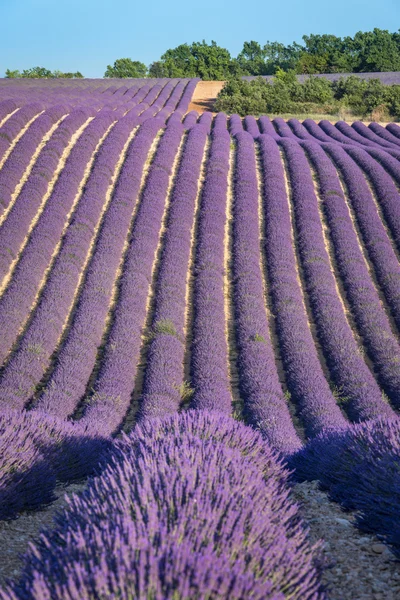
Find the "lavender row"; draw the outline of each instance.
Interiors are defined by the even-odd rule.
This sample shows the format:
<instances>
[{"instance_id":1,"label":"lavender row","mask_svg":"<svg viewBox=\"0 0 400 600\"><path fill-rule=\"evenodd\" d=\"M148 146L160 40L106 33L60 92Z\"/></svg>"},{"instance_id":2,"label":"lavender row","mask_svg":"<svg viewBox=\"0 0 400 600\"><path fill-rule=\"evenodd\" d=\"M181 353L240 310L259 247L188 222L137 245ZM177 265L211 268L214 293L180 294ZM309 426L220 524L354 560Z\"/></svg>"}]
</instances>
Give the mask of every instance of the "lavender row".
<instances>
[{"instance_id":1,"label":"lavender row","mask_svg":"<svg viewBox=\"0 0 400 600\"><path fill-rule=\"evenodd\" d=\"M336 150L336 164L340 170L347 187L350 201L362 235L363 241L371 261L374 266L378 282L383 291L398 328L400 328L400 265L376 207L373 197L363 174L358 165L364 169L376 191L379 204L390 208L386 211L391 217L391 221L398 229L398 225L396 221L400 219L399 194L391 178L378 162L370 157L366 152L358 149L352 149L348 155Z\"/></svg>"},{"instance_id":2,"label":"lavender row","mask_svg":"<svg viewBox=\"0 0 400 600\"><path fill-rule=\"evenodd\" d=\"M64 373L62 362L58 364L58 343L63 332L70 324L70 318L76 310L76 292L80 277L86 278L86 269L85 265L91 245L96 248L99 231L103 225L102 210L107 204L107 193L112 182L118 161L137 120L126 117L118 121L100 149L92 172L70 224L63 237L60 250L53 264L40 298L15 356L18 374L14 380L14 386L18 381L20 402L23 390L28 395L28 382L31 392L37 386L49 367L51 372L55 361L52 355L57 348L55 369L47 382L43 393L35 407L64 418L68 415L72 400L69 396L70 372L67 365ZM36 360L32 361L32 347L36 349ZM44 327L48 319L52 324L51 328ZM61 374L62 382L58 387L59 370Z\"/></svg>"},{"instance_id":3,"label":"lavender row","mask_svg":"<svg viewBox=\"0 0 400 600\"><path fill-rule=\"evenodd\" d=\"M325 428L345 427L346 422L332 394L322 369L311 333L304 304L296 267L296 260L292 237L292 227L285 185L283 165L277 143L268 135L260 135L261 160L263 176L263 191L264 203L266 264L268 271L273 310L275 316L280 348L289 390L298 407L299 414L308 436L315 436Z\"/></svg>"},{"instance_id":4,"label":"lavender row","mask_svg":"<svg viewBox=\"0 0 400 600\"><path fill-rule=\"evenodd\" d=\"M4 325L0 342L0 357L3 362L14 343L19 330L24 324L29 315L32 305L53 253L59 241L66 223L67 217L75 199L87 164L101 138L113 123L113 114L103 114L92 121L72 151L47 203L32 233L17 265L9 285L0 301L0 320ZM17 402L18 406L22 405L29 396L31 390L29 385L23 394L23 398ZM31 347L30 351L31 359L35 360L35 351L41 352L41 348ZM13 358L4 374L13 372ZM46 318L45 319L47 333L52 330ZM8 389L3 397L6 402L11 389ZM36 357L36 361L40 364L40 358ZM18 392L18 384L14 391ZM16 362L16 372L18 372L18 367ZM0 383L0 390L4 387Z\"/></svg>"},{"instance_id":5,"label":"lavender row","mask_svg":"<svg viewBox=\"0 0 400 600\"><path fill-rule=\"evenodd\" d=\"M85 393L88 380L95 364L97 351L100 345L118 268L121 261L124 244L128 234L140 186L142 170L152 142L160 126L158 120L150 120L143 125L130 144L109 206L105 215L95 244L95 248L86 271L84 285L78 299L70 327L57 357L57 363L51 376L47 390L39 403L48 412L64 418L71 414ZM132 122L125 118L121 122L119 139L115 140L116 127L109 138L114 147L108 148L107 160L111 170L132 128ZM38 373L29 370L29 364L24 364L25 375L37 379ZM100 195L100 190L98 185L95 192ZM59 305L58 310L62 322L61 310Z\"/></svg>"},{"instance_id":6,"label":"lavender row","mask_svg":"<svg viewBox=\"0 0 400 600\"><path fill-rule=\"evenodd\" d=\"M250 423L258 427L272 448L284 455L291 454L300 448L301 442L295 431L279 379L270 337L265 302L260 260L260 251L258 207L258 189L256 169L254 141L250 134L242 131L236 135L237 150L234 171L234 187L232 245L233 298L235 309L235 326L239 354L238 359L239 380L244 404L244 411Z\"/></svg>"},{"instance_id":7,"label":"lavender row","mask_svg":"<svg viewBox=\"0 0 400 600\"><path fill-rule=\"evenodd\" d=\"M288 138L293 139L297 141L297 137L296 136L291 129L284 119L280 118L275 118L272 122L278 135L282 138Z\"/></svg>"},{"instance_id":8,"label":"lavender row","mask_svg":"<svg viewBox=\"0 0 400 600\"><path fill-rule=\"evenodd\" d=\"M21 179L33 156L42 139L59 120L66 115L67 109L65 106L58 106L48 109L38 117L21 138L16 145L3 166L0 172L0 215L8 208L15 188Z\"/></svg>"},{"instance_id":9,"label":"lavender row","mask_svg":"<svg viewBox=\"0 0 400 600\"><path fill-rule=\"evenodd\" d=\"M200 202L196 249L194 261L193 333L191 363L192 383L195 391L191 406L200 409L216 409L230 414L232 401L231 397L228 367L228 353L225 326L224 291L224 235L225 231L229 165L230 136L226 128L226 116L220 112L215 119L206 171Z\"/></svg>"},{"instance_id":10,"label":"lavender row","mask_svg":"<svg viewBox=\"0 0 400 600\"><path fill-rule=\"evenodd\" d=\"M151 327L149 348L140 407L141 418L159 416L176 411L181 403L184 374L184 364L185 342L184 335L187 277L191 244L191 233L193 225L194 213L203 154L208 132L205 126L197 125L191 129L186 141L182 158L176 178L172 196L163 248L155 290L154 314Z\"/></svg>"},{"instance_id":11,"label":"lavender row","mask_svg":"<svg viewBox=\"0 0 400 600\"><path fill-rule=\"evenodd\" d=\"M348 153L353 160L361 167L370 180L376 192L379 204L399 252L400 252L400 196L399 192L391 178L377 160L373 160L368 154L357 149L351 149ZM397 166L397 177L400 172L398 161L394 161ZM358 176L359 184L362 179L362 175ZM368 189L364 181L363 189Z\"/></svg>"},{"instance_id":12,"label":"lavender row","mask_svg":"<svg viewBox=\"0 0 400 600\"><path fill-rule=\"evenodd\" d=\"M244 127L246 131L250 133L251 136L255 139L257 139L260 134L260 131L256 120L255 117L251 116L246 116L243 121Z\"/></svg>"},{"instance_id":13,"label":"lavender row","mask_svg":"<svg viewBox=\"0 0 400 600\"><path fill-rule=\"evenodd\" d=\"M61 157L76 132L90 117L90 111L79 109L75 109L59 126L41 152L28 178L0 229L0 278L6 277L13 260L16 259L32 222L44 197L48 192L49 184L53 178Z\"/></svg>"},{"instance_id":14,"label":"lavender row","mask_svg":"<svg viewBox=\"0 0 400 600\"><path fill-rule=\"evenodd\" d=\"M368 128L378 136L386 142L390 142L393 146L400 146L400 139L398 138L386 128L377 123L373 122L369 124Z\"/></svg>"},{"instance_id":15,"label":"lavender row","mask_svg":"<svg viewBox=\"0 0 400 600\"><path fill-rule=\"evenodd\" d=\"M163 420L149 420L115 446L101 475L92 479L83 494L73 496L67 509L56 517L55 529L45 533L34 547L25 555L22 574L17 582L0 591L1 600L32 599L80 600L98 598L173 600L200 600L206 598L268 600L323 600L326 596L320 584L320 572L316 565L317 549L311 546L295 505L289 495L288 474L258 433L222 415L193 411Z\"/></svg>"},{"instance_id":16,"label":"lavender row","mask_svg":"<svg viewBox=\"0 0 400 600\"><path fill-rule=\"evenodd\" d=\"M320 325L321 336L334 382L341 392L346 410L354 421L365 420L381 415L392 416L393 412L383 399L380 390L372 374L364 361L350 328L344 317L343 310L338 300L329 266L329 258L323 246L321 228L317 225L308 234L316 240L319 229L319 243L312 246L309 241L310 248L305 256L305 271L310 273L310 283L314 290L310 294ZM369 298L374 306L374 289L360 249L337 173L336 169L319 145L312 142L304 142L303 145L315 169L319 182L323 213L326 218L329 228L338 269L346 290L351 307L354 307L355 298L350 286L369 288L372 294ZM366 301L359 296L359 309ZM305 158L301 157L306 169ZM313 185L309 180L308 185Z\"/></svg>"},{"instance_id":17,"label":"lavender row","mask_svg":"<svg viewBox=\"0 0 400 600\"><path fill-rule=\"evenodd\" d=\"M398 186L400 185L400 165L399 161L387 153L383 150L372 149L368 149L367 151L369 155L373 157L391 176L395 181Z\"/></svg>"},{"instance_id":18,"label":"lavender row","mask_svg":"<svg viewBox=\"0 0 400 600\"><path fill-rule=\"evenodd\" d=\"M358 134L364 137L375 144L377 144L382 147L383 150L388 148L396 150L400 152L400 149L398 144L384 138L380 135L378 135L374 128L370 126L372 125L377 125L378 127L377 131L381 130L387 134L387 138L391 138L390 133L376 123L372 123L368 127L360 121L355 121L351 126Z\"/></svg>"},{"instance_id":19,"label":"lavender row","mask_svg":"<svg viewBox=\"0 0 400 600\"><path fill-rule=\"evenodd\" d=\"M348 145L354 146L365 149L366 147L370 148L381 149L382 146L365 138L359 134L345 122L341 121L337 122L334 127L329 121L324 120L319 123L319 127L330 137L332 138L331 141L338 141ZM400 158L400 150L386 148L385 151L397 158Z\"/></svg>"},{"instance_id":20,"label":"lavender row","mask_svg":"<svg viewBox=\"0 0 400 600\"><path fill-rule=\"evenodd\" d=\"M273 139L279 139L280 137L277 133L271 121L268 116L261 116L259 119L259 126L261 133L270 135Z\"/></svg>"},{"instance_id":21,"label":"lavender row","mask_svg":"<svg viewBox=\"0 0 400 600\"><path fill-rule=\"evenodd\" d=\"M4 125L0 129L0 159L3 157L16 137L31 120L39 113L43 111L43 107L42 104L35 102L36 103L31 103L24 106L8 119Z\"/></svg>"},{"instance_id":22,"label":"lavender row","mask_svg":"<svg viewBox=\"0 0 400 600\"><path fill-rule=\"evenodd\" d=\"M185 90L180 99L177 107L176 112L180 113L183 116L187 111L194 92L198 83L200 80L198 78L194 78L189 81Z\"/></svg>"},{"instance_id":23,"label":"lavender row","mask_svg":"<svg viewBox=\"0 0 400 600\"><path fill-rule=\"evenodd\" d=\"M115 430L121 423L129 407L134 386L142 340L141 335L146 316L146 305L152 278L152 270L156 252L172 168L184 131L183 124L174 124L167 127L158 147L155 158L151 166L133 228L119 284L118 300L112 316L112 324L105 343L105 350L98 377L94 385L94 392L87 406L83 421L109 433Z\"/></svg>"},{"instance_id":24,"label":"lavender row","mask_svg":"<svg viewBox=\"0 0 400 600\"><path fill-rule=\"evenodd\" d=\"M382 386L396 407L399 403L400 377L400 346L395 336L392 332L389 320L383 308L377 291L371 279L359 246L350 247L347 238L343 242L343 247L337 255L338 266L343 280L348 300L359 332L363 339ZM325 146L327 153L339 167L350 164L351 158L335 145L331 144ZM351 184L358 187L364 183L362 174L358 172L359 180ZM345 179L348 174L343 170ZM360 206L361 210L364 210L364 206Z\"/></svg>"},{"instance_id":25,"label":"lavender row","mask_svg":"<svg viewBox=\"0 0 400 600\"><path fill-rule=\"evenodd\" d=\"M232 114L229 118L229 131L232 137L239 133L243 131L242 119L241 118L238 114Z\"/></svg>"},{"instance_id":26,"label":"lavender row","mask_svg":"<svg viewBox=\"0 0 400 600\"><path fill-rule=\"evenodd\" d=\"M384 541L390 545L396 556L400 559L400 525L398 517L398 508L400 501L400 419L381 418L353 426L346 431L326 432L314 439L296 455L290 465L296 469L295 474L297 480L319 480L321 487L328 491L331 499L340 503L344 509L356 511L356 524L361 530L375 533Z\"/></svg>"},{"instance_id":27,"label":"lavender row","mask_svg":"<svg viewBox=\"0 0 400 600\"><path fill-rule=\"evenodd\" d=\"M12 113L18 109L19 103L14 99L10 98L2 101L0 101L0 122L2 121Z\"/></svg>"},{"instance_id":28,"label":"lavender row","mask_svg":"<svg viewBox=\"0 0 400 600\"><path fill-rule=\"evenodd\" d=\"M12 518L23 510L32 510L55 499L54 492L56 481L69 482L80 479L92 473L99 460L99 456L110 447L110 442L107 438L94 435L82 426L74 426L39 412L21 412L6 410L0 414L0 520Z\"/></svg>"}]
</instances>

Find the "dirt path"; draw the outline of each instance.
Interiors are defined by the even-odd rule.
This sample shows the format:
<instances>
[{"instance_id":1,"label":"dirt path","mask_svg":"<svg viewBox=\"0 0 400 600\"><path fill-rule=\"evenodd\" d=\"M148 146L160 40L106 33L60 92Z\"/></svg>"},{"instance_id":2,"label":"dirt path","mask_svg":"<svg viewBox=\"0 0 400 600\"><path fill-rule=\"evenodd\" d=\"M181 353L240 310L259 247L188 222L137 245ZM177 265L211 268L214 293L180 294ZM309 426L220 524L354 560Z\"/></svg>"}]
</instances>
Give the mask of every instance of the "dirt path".
<instances>
[{"instance_id":1,"label":"dirt path","mask_svg":"<svg viewBox=\"0 0 400 600\"><path fill-rule=\"evenodd\" d=\"M225 81L200 81L197 85L193 94L192 100L188 108L188 112L195 110L201 114L207 111L212 111L213 105L219 92L220 92L224 85Z\"/></svg>"}]
</instances>

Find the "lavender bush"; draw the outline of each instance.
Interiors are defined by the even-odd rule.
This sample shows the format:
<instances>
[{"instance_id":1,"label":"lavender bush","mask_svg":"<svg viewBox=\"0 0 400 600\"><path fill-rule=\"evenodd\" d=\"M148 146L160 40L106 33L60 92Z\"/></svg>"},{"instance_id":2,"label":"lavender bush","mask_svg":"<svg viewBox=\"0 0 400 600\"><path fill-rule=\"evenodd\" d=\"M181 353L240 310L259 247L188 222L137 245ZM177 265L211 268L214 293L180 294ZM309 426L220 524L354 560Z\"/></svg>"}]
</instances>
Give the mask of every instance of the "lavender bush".
<instances>
[{"instance_id":1,"label":"lavender bush","mask_svg":"<svg viewBox=\"0 0 400 600\"><path fill-rule=\"evenodd\" d=\"M354 426L348 429L322 433L311 441L294 457L290 464L296 469L295 475L298 480L319 479L322 488L328 490L330 497L341 504L346 509L356 510L357 524L362 530L375 533L392 546L393 551L400 557L400 526L398 516L398 508L400 500L400 420L395 417L391 419L382 418Z\"/></svg>"},{"instance_id":2,"label":"lavender bush","mask_svg":"<svg viewBox=\"0 0 400 600\"><path fill-rule=\"evenodd\" d=\"M224 599L322 600L325 596L320 587L318 570L315 564L316 551L309 544L286 485L288 475L259 434L217 413L191 412L163 420L148 420L115 446L101 475L90 482L86 492L70 500L68 509L58 516L55 530L43 534L37 546L27 553L21 580L0 593L2 599L28 598L81 600L92 598L185 599L219 598Z\"/></svg>"}]
</instances>

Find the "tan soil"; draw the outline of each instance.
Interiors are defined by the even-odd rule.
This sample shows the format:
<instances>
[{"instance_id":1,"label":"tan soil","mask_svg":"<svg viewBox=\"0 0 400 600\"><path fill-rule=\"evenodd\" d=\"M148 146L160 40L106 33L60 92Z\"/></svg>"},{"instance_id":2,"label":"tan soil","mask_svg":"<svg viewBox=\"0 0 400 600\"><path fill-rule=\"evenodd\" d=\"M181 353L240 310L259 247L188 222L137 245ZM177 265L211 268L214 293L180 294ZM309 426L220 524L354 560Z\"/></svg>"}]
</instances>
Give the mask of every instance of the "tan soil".
<instances>
[{"instance_id":1,"label":"tan soil","mask_svg":"<svg viewBox=\"0 0 400 600\"><path fill-rule=\"evenodd\" d=\"M321 580L328 588L328 600L395 600L400 598L400 563L391 552L375 535L362 532L354 526L355 512L343 512L338 504L330 501L326 493L319 490L317 481L296 484L293 489L293 497L300 505L300 513L309 529L310 541L315 542L322 538L324 542L322 548L325 561L325 571Z\"/></svg>"},{"instance_id":2,"label":"tan soil","mask_svg":"<svg viewBox=\"0 0 400 600\"><path fill-rule=\"evenodd\" d=\"M195 110L201 114L204 112L213 110L213 105L219 92L220 92L226 82L223 81L199 81L193 94L191 102L189 105L188 112Z\"/></svg>"}]
</instances>

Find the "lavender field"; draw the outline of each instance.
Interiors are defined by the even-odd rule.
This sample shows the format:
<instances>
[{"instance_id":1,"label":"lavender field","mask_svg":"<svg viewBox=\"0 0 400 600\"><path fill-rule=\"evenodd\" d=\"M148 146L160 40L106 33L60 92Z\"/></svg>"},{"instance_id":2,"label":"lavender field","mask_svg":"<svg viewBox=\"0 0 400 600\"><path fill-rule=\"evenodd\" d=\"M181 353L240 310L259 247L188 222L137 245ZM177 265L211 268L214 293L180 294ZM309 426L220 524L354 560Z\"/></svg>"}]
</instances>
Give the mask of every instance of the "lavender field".
<instances>
[{"instance_id":1,"label":"lavender field","mask_svg":"<svg viewBox=\"0 0 400 600\"><path fill-rule=\"evenodd\" d=\"M393 560L400 558L400 215L400 126L393 124L298 121L187 111L198 80L133 80L0 81L0 520L14 520L27 511L38 514L53 502L56 485L89 480L84 491L71 499L56 521L26 552L21 570L0 589L0 599L239 600L320 600L334 596L334 590L325 590L320 546L312 544L290 489L296 482L318 480L333 500L355 513L357 528L374 535L391 550Z\"/></svg>"}]
</instances>

